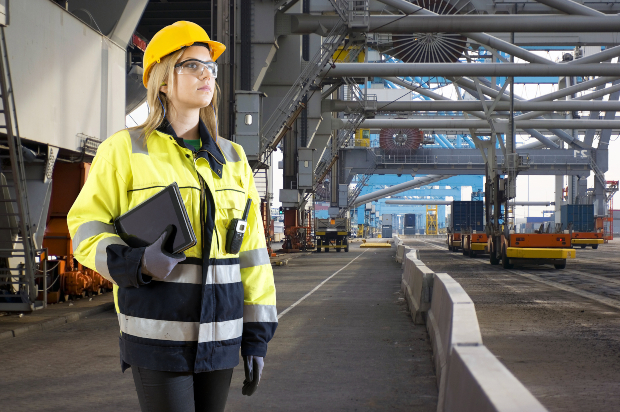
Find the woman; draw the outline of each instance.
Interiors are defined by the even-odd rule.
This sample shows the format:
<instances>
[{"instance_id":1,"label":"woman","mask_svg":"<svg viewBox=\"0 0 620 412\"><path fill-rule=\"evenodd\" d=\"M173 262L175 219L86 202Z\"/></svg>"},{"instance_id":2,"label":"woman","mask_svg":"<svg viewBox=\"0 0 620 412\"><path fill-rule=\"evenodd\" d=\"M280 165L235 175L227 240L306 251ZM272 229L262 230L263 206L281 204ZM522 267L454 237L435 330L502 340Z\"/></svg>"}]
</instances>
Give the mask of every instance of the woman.
<instances>
[{"instance_id":1,"label":"woman","mask_svg":"<svg viewBox=\"0 0 620 412\"><path fill-rule=\"evenodd\" d=\"M242 393L250 396L258 385L268 344L277 326L273 275L266 247L258 196L252 172L242 147L217 135L218 88L215 82L218 58L225 49L223 44L210 40L205 31L194 23L182 21L164 28L153 37L144 54L144 80L150 112L144 125L116 133L101 144L90 170L89 177L67 217L76 259L114 283L114 298L120 326L119 344L122 372L131 367L142 411L224 411L233 369L239 363L239 347L244 360L246 378ZM183 253L173 254L163 249L171 230L164 231L158 241L147 247L131 248L115 234L113 220L174 182L178 183L198 243ZM248 198L252 201L246 230L239 253L226 253L225 244L229 221L241 217Z\"/></svg>"}]
</instances>

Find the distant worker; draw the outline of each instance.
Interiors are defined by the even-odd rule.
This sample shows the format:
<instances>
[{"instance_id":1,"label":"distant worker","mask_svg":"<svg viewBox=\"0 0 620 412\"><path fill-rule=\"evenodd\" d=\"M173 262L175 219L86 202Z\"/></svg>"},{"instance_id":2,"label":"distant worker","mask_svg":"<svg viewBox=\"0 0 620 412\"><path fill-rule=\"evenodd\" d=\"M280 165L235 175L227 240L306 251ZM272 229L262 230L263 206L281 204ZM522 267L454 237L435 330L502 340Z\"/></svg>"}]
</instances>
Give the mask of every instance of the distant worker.
<instances>
[{"instance_id":1,"label":"distant worker","mask_svg":"<svg viewBox=\"0 0 620 412\"><path fill-rule=\"evenodd\" d=\"M277 328L276 293L260 211L260 200L246 156L241 146L217 135L217 114L221 93L215 81L218 70L217 59L226 49L222 43L212 41L201 27L191 22L179 21L157 32L144 52L143 78L150 112L144 124L117 132L100 145L91 167L88 179L68 215L68 225L73 241L73 252L76 259L114 283L114 299L120 325L120 359L122 372L131 367L141 410L151 412L224 411L234 367L239 364L239 348L244 361L245 377L242 394L252 395L259 383L269 342ZM112 223L116 218L173 183L177 182L198 243L183 253L168 253L163 246L171 234L169 228L149 247L131 248L117 236ZM225 244L230 220L241 217L248 198L252 201L245 232L239 253L228 253Z\"/></svg>"}]
</instances>

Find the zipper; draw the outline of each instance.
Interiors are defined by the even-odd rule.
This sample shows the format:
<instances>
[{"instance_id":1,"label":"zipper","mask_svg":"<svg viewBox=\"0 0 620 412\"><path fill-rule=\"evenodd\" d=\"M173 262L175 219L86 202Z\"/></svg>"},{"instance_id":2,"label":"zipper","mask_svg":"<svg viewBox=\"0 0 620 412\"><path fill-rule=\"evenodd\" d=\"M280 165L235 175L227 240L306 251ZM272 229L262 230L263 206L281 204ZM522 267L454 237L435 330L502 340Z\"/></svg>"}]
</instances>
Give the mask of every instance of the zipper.
<instances>
[{"instance_id":1,"label":"zipper","mask_svg":"<svg viewBox=\"0 0 620 412\"><path fill-rule=\"evenodd\" d=\"M201 193L200 205L201 223L201 233L203 248L205 244L205 236L204 223L206 218L207 208L206 192L208 189L207 185L200 173L198 172L196 163L198 158L197 155L200 151L196 152L192 151L194 158L194 168L198 177L200 185ZM214 218L214 232L218 249L220 249L219 240L216 223ZM209 259L210 257L210 249L209 252Z\"/></svg>"},{"instance_id":2,"label":"zipper","mask_svg":"<svg viewBox=\"0 0 620 412\"><path fill-rule=\"evenodd\" d=\"M219 161L211 152L205 149L200 149L195 153L197 154L202 152L206 152L213 157L214 160L218 163L223 166L224 164Z\"/></svg>"}]
</instances>

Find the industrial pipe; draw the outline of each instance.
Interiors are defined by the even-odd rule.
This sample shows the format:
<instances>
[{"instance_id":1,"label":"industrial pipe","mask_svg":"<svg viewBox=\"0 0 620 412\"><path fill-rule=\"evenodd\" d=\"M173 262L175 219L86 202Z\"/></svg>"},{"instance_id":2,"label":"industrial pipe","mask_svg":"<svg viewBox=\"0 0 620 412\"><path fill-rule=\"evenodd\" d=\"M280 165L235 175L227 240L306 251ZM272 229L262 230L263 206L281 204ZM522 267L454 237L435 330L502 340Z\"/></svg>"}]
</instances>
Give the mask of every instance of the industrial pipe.
<instances>
[{"instance_id":1,"label":"industrial pipe","mask_svg":"<svg viewBox=\"0 0 620 412\"><path fill-rule=\"evenodd\" d=\"M487 32L501 33L512 32L519 33L528 32L543 33L553 32L557 33L590 32L616 32L620 26L620 17L616 14L597 17L587 16L539 15L524 14L520 15L500 15L496 14L482 15L427 15L420 12L413 15L405 16L400 15L386 16L371 15L369 19L369 32L400 34L447 32L461 34ZM305 14L291 14L291 34L305 34L329 32L340 20L340 16L320 16Z\"/></svg>"},{"instance_id":2,"label":"industrial pipe","mask_svg":"<svg viewBox=\"0 0 620 412\"><path fill-rule=\"evenodd\" d=\"M426 200L421 200L399 199L386 199L385 202L386 204L407 205L451 205L453 201L439 200L428 199Z\"/></svg>"},{"instance_id":3,"label":"industrial pipe","mask_svg":"<svg viewBox=\"0 0 620 412\"><path fill-rule=\"evenodd\" d=\"M451 205L453 201L439 200L427 199L423 200L401 199L386 199L385 202L386 204L409 205ZM509 206L549 206L554 204L554 202L528 201L520 201L518 202L511 202Z\"/></svg>"},{"instance_id":4,"label":"industrial pipe","mask_svg":"<svg viewBox=\"0 0 620 412\"><path fill-rule=\"evenodd\" d=\"M421 177L416 177L410 181L395 185L388 188L379 190L359 197L353 202L352 207L354 207L395 194L421 186L427 185L447 178L452 177L452 175L428 175Z\"/></svg>"},{"instance_id":5,"label":"industrial pipe","mask_svg":"<svg viewBox=\"0 0 620 412\"><path fill-rule=\"evenodd\" d=\"M489 122L481 120L457 119L450 119L446 115L444 119L367 119L363 121L359 127L369 129L392 128L404 128L437 129L443 130L450 129L484 129L489 128ZM536 119L532 120L515 121L516 127L523 129L611 129L620 129L620 120L601 120L579 119ZM508 126L508 122L503 120L496 120L494 123L497 129Z\"/></svg>"},{"instance_id":6,"label":"industrial pipe","mask_svg":"<svg viewBox=\"0 0 620 412\"><path fill-rule=\"evenodd\" d=\"M617 64L607 63L596 63L576 65L559 64L551 65L532 63L482 63L478 64L458 63L394 63L390 64L382 63L337 63L334 68L330 67L322 69L322 76L337 77L378 77L399 76L403 77L418 76L431 76L440 77L457 76L480 77L501 77L516 76L520 77L535 76L618 76L620 70Z\"/></svg>"},{"instance_id":7,"label":"industrial pipe","mask_svg":"<svg viewBox=\"0 0 620 412\"><path fill-rule=\"evenodd\" d=\"M395 77L389 77L385 79L394 83L431 98L442 101L453 101L453 100L438 94L430 91L422 87L415 87L411 84L402 80L402 79ZM559 145L545 137L542 133L532 129L527 130L527 132L537 139L543 144L548 147L553 148L559 148ZM486 116L484 112L478 111L468 111L467 113L479 118L486 120Z\"/></svg>"},{"instance_id":8,"label":"industrial pipe","mask_svg":"<svg viewBox=\"0 0 620 412\"><path fill-rule=\"evenodd\" d=\"M432 101L418 100L416 101L377 101L377 111L385 111L389 112L398 111L464 111L466 112L483 110L482 102L478 100L452 100ZM603 101L599 100L591 101L567 100L569 101L543 101L539 102L527 101L514 101L514 110L519 111L544 111L548 112L559 111L620 111L620 101ZM359 102L355 101L341 100L325 100L325 104L330 108L326 111L354 111L359 109ZM509 110L509 102L505 101L499 101L495 107L495 111L505 110ZM493 102L487 101L487 106Z\"/></svg>"},{"instance_id":9,"label":"industrial pipe","mask_svg":"<svg viewBox=\"0 0 620 412\"><path fill-rule=\"evenodd\" d=\"M570 0L537 0L538 3L544 4L555 9L571 15L580 15L585 16L600 17L605 16L605 14L584 5L574 2Z\"/></svg>"},{"instance_id":10,"label":"industrial pipe","mask_svg":"<svg viewBox=\"0 0 620 412\"><path fill-rule=\"evenodd\" d=\"M557 64L552 61L515 45L488 34L480 32L476 30L476 32L465 32L460 34L479 43L522 59L531 63L550 64ZM424 9L405 0L379 0L380 2L398 9L407 14L413 14L429 16L436 16L439 15L429 10Z\"/></svg>"}]
</instances>

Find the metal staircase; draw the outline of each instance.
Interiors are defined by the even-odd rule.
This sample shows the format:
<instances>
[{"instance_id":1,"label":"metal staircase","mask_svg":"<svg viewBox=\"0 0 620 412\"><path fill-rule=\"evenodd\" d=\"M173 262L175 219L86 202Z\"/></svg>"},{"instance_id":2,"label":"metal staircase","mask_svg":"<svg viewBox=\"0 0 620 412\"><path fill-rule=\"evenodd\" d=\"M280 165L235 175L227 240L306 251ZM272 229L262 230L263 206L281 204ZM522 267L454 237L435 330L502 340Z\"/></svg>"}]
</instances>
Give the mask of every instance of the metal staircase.
<instances>
[{"instance_id":1,"label":"metal staircase","mask_svg":"<svg viewBox=\"0 0 620 412\"><path fill-rule=\"evenodd\" d=\"M302 102L303 98L311 88L318 88L320 82L316 82L321 71L333 56L338 47L344 40L348 32L346 21L340 20L332 29L323 42L321 47L312 59L307 63L299 76L261 130L261 140L259 156L259 162L255 167L265 163L287 131L291 129L294 122L305 106Z\"/></svg>"},{"instance_id":2,"label":"metal staircase","mask_svg":"<svg viewBox=\"0 0 620 412\"><path fill-rule=\"evenodd\" d=\"M23 148L20 140L6 44L4 27L0 27L0 101L2 105L0 112L0 304L0 311L28 311L44 306L45 298L41 301L37 300L39 292L35 279L35 273L37 266L35 259L36 252L33 240L27 195L26 177L22 152ZM40 276L43 281L43 290L45 290L45 276Z\"/></svg>"}]
</instances>

